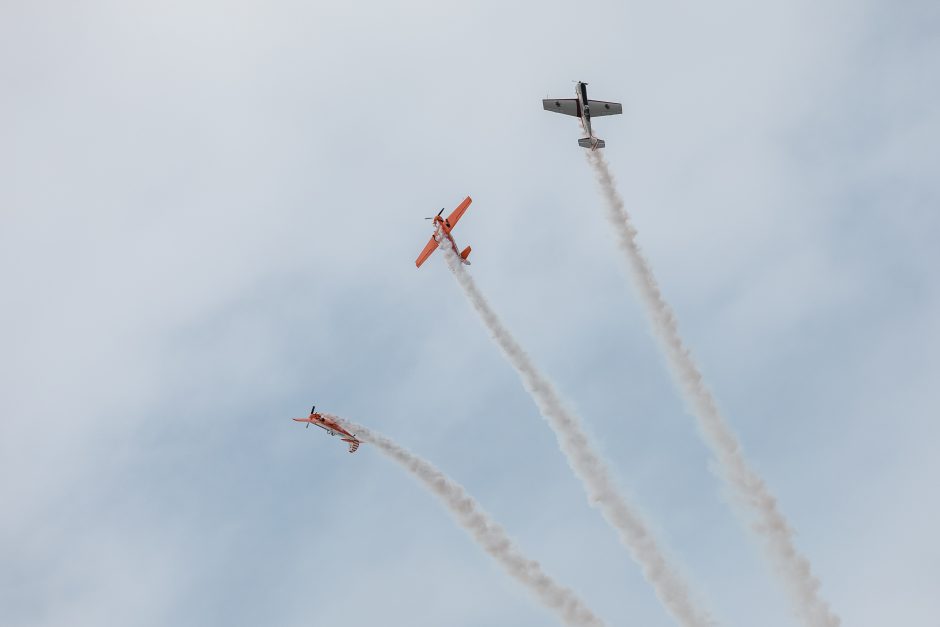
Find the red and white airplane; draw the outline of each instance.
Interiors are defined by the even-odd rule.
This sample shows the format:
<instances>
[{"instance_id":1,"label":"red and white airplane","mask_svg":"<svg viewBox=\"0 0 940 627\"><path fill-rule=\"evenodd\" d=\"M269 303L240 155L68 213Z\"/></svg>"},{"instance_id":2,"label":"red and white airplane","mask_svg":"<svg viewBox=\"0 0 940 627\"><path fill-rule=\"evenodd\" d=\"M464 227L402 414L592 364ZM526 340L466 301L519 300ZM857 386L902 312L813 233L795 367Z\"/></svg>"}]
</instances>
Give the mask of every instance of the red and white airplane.
<instances>
[{"instance_id":1,"label":"red and white airplane","mask_svg":"<svg viewBox=\"0 0 940 627\"><path fill-rule=\"evenodd\" d=\"M358 449L360 442L356 437L333 420L315 412L315 405L314 405L309 416L305 418L293 418L294 421L307 423L305 428L309 428L310 424L317 426L325 430L332 436L340 434L342 441L348 443L350 453L354 453Z\"/></svg>"},{"instance_id":2,"label":"red and white airplane","mask_svg":"<svg viewBox=\"0 0 940 627\"><path fill-rule=\"evenodd\" d=\"M446 237L449 241L454 251L465 265L469 265L468 257L471 251L471 247L467 246L463 251L459 250L451 234L451 231L472 202L469 196L446 218L441 218L444 208L433 218L425 218L434 220L435 232L416 260L416 267L420 267L439 245L437 237L439 232L441 237Z\"/></svg>"}]
</instances>

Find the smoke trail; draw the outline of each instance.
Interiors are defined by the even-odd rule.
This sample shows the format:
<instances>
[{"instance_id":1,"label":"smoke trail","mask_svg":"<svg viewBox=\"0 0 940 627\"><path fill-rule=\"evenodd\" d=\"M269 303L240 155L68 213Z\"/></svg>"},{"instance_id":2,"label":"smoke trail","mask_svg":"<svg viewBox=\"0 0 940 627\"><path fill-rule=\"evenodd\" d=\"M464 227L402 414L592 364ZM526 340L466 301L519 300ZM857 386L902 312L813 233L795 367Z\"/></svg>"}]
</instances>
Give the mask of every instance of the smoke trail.
<instances>
[{"instance_id":1,"label":"smoke trail","mask_svg":"<svg viewBox=\"0 0 940 627\"><path fill-rule=\"evenodd\" d=\"M411 453L386 437L362 426L331 415L329 417L352 430L361 441L372 444L383 453L402 466L421 482L445 505L456 520L490 556L494 558L506 572L529 589L545 607L555 612L564 624L573 627L603 627L604 623L597 617L573 591L559 584L543 572L539 563L526 558L513 543L503 528L493 521L477 502L458 484L427 461Z\"/></svg>"},{"instance_id":2,"label":"smoke trail","mask_svg":"<svg viewBox=\"0 0 940 627\"><path fill-rule=\"evenodd\" d=\"M685 582L670 564L643 520L628 504L616 487L606 465L589 442L578 418L565 407L551 383L539 372L530 358L512 336L492 309L445 239L441 240L441 248L450 268L467 297L514 368L542 414L553 430L570 466L587 491L590 503L599 508L604 518L617 532L622 543L628 548L667 611L684 627L703 627L714 624L708 615L694 604Z\"/></svg>"},{"instance_id":3,"label":"smoke trail","mask_svg":"<svg viewBox=\"0 0 940 627\"><path fill-rule=\"evenodd\" d=\"M698 368L680 336L676 317L664 298L647 260L642 253L636 240L637 232L625 207L605 159L600 151L588 151L587 157L599 183L607 205L607 218L614 227L633 278L638 288L658 339L665 352L670 369L697 420L700 431L719 462L724 477L744 503L755 511L758 520L752 527L764 540L766 549L784 582L796 611L803 622L810 627L837 627L841 622L819 595L819 583L812 573L809 561L798 552L793 541L793 533L768 487L746 461L737 438L721 413Z\"/></svg>"}]
</instances>

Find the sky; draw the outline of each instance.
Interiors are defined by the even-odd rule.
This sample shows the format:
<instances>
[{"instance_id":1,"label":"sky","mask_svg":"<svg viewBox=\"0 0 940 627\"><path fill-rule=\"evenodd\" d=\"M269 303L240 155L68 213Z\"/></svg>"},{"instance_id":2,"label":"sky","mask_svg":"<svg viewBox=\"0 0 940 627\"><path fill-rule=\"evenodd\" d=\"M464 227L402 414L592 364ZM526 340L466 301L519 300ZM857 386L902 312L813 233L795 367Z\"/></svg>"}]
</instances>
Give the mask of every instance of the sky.
<instances>
[{"instance_id":1,"label":"sky","mask_svg":"<svg viewBox=\"0 0 940 627\"><path fill-rule=\"evenodd\" d=\"M624 490L644 513L699 600L721 625L781 627L797 624L757 542L726 491L666 368L604 217L603 203L580 147L578 121L541 110L540 98L573 96L574 80L588 81L591 98L623 102L623 115L596 119L594 127L681 331L751 461L768 482L822 584L821 593L846 626L933 625L940 614L940 505L936 443L940 437L940 287L937 282L940 185L940 6L932 2L599 2L588 6L539 2L41 2L0 4L0 282L0 390L5 408L0 434L0 623L11 626L102 625L532 626L558 623L473 543L434 498L393 463L366 445L350 456L342 443L289 421L315 405L386 434L457 479L547 572L576 591L609 626L673 625L617 538L587 501L531 400L466 301L439 254L417 271L412 262L430 234L425 217L474 196L455 236L474 247L469 270L504 321L578 414Z\"/></svg>"}]
</instances>

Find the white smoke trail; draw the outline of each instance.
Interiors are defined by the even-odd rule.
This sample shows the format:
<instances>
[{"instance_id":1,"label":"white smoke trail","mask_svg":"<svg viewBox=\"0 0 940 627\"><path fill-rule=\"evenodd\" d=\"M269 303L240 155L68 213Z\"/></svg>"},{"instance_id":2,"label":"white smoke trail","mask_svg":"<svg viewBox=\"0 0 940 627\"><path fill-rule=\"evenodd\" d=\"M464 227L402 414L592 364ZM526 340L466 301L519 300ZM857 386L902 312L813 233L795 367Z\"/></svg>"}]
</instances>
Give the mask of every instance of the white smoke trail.
<instances>
[{"instance_id":1,"label":"white smoke trail","mask_svg":"<svg viewBox=\"0 0 940 627\"><path fill-rule=\"evenodd\" d=\"M637 234L602 152L588 151L587 158L594 171L606 201L608 221L613 225L633 278L638 288L658 339L663 348L671 371L698 422L699 429L718 460L724 477L744 503L755 511L758 520L752 527L764 540L766 549L785 584L796 612L803 622L810 627L838 627L840 620L819 595L819 583L812 573L809 561L797 551L793 541L793 533L777 505L776 500L763 480L747 463L735 434L721 413L696 364L681 338L675 315L663 296L649 264L636 241Z\"/></svg>"},{"instance_id":2,"label":"white smoke trail","mask_svg":"<svg viewBox=\"0 0 940 627\"><path fill-rule=\"evenodd\" d=\"M561 585L544 573L539 563L526 558L513 543L504 529L490 518L477 501L470 496L464 488L427 461L413 454L386 437L362 426L332 415L328 416L350 430L363 442L374 445L383 453L406 469L429 489L448 509L455 519L492 558L511 576L528 588L545 607L555 612L564 624L573 627L604 627L603 623L572 590Z\"/></svg>"},{"instance_id":3,"label":"white smoke trail","mask_svg":"<svg viewBox=\"0 0 940 627\"><path fill-rule=\"evenodd\" d=\"M512 336L492 309L446 240L442 240L441 249L451 270L471 303L508 359L519 375L542 415L550 425L569 464L586 489L590 503L599 508L604 518L618 533L620 539L640 565L644 575L669 613L684 627L703 627L714 624L708 615L694 603L685 582L667 559L639 514L632 509L615 486L607 466L589 442L579 419L564 406L553 386L538 370L530 358Z\"/></svg>"}]
</instances>

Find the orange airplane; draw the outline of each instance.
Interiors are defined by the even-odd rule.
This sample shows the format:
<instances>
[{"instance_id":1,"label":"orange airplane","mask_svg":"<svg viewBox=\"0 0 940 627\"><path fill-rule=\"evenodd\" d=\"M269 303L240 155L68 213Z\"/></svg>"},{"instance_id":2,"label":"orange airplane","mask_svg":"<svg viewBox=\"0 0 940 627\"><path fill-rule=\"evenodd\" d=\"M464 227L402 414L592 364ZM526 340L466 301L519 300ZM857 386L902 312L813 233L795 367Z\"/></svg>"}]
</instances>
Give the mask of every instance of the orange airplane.
<instances>
[{"instance_id":1,"label":"orange airplane","mask_svg":"<svg viewBox=\"0 0 940 627\"><path fill-rule=\"evenodd\" d=\"M339 434L343 437L340 438L349 445L349 452L353 453L358 449L360 442L354 435L350 433L336 422L315 412L315 404L311 410L310 415L306 418L293 418L294 421L307 423L305 428L309 428L311 423L325 430L332 436Z\"/></svg>"},{"instance_id":2,"label":"orange airplane","mask_svg":"<svg viewBox=\"0 0 940 627\"><path fill-rule=\"evenodd\" d=\"M446 218L441 218L444 208L433 218L425 218L434 220L435 231L428 243L421 252L416 260L416 267L420 267L439 245L437 238L440 231L441 237L446 237L449 241L454 251L465 265L469 265L468 257L471 251L471 246L466 247L461 253L458 248L451 234L452 230L461 217L472 202L469 196Z\"/></svg>"}]
</instances>

